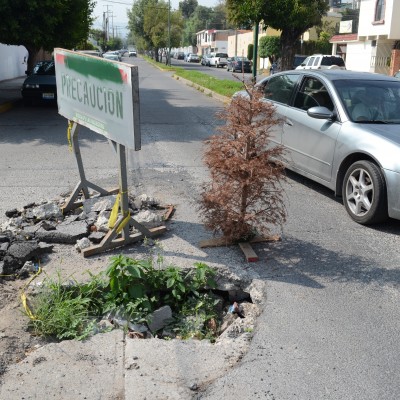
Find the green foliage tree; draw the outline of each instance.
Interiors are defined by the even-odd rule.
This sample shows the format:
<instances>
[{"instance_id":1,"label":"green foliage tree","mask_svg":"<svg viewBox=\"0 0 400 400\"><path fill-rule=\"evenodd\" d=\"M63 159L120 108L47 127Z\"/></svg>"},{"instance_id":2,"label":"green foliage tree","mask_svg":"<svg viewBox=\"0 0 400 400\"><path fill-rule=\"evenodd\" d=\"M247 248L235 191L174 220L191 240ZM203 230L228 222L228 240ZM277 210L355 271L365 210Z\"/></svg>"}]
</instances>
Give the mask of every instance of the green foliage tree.
<instances>
[{"instance_id":1,"label":"green foliage tree","mask_svg":"<svg viewBox=\"0 0 400 400\"><path fill-rule=\"evenodd\" d=\"M244 24L251 22L254 24L262 21L265 25L281 31L280 41L281 49L281 67L283 70L291 68L294 56L294 48L293 44L299 39L302 34L310 28L321 24L322 17L328 9L328 2L324 0L227 0L228 15L231 21L235 22L238 26Z\"/></svg>"},{"instance_id":2,"label":"green foliage tree","mask_svg":"<svg viewBox=\"0 0 400 400\"><path fill-rule=\"evenodd\" d=\"M186 19L190 18L194 12L198 5L198 1L196 0L184 0L179 2L179 9L181 12L183 17Z\"/></svg>"},{"instance_id":3,"label":"green foliage tree","mask_svg":"<svg viewBox=\"0 0 400 400\"><path fill-rule=\"evenodd\" d=\"M163 0L139 0L133 6L131 11L128 11L129 24L128 24L137 47L141 50L152 50L157 62L158 60L158 50L167 48L170 41L171 47L180 46L182 36L183 24L183 19L180 11L170 11L170 36L168 41L168 3Z\"/></svg>"},{"instance_id":4,"label":"green foliage tree","mask_svg":"<svg viewBox=\"0 0 400 400\"><path fill-rule=\"evenodd\" d=\"M2 20L0 27L0 42L9 45L24 45L29 52L28 67L30 71L36 61L36 56L40 48L51 52L55 47L72 48L88 38L89 30L93 20L92 13L95 3L91 0L41 0L40 2L36 0L0 0L0 5Z\"/></svg>"},{"instance_id":5,"label":"green foliage tree","mask_svg":"<svg viewBox=\"0 0 400 400\"><path fill-rule=\"evenodd\" d=\"M259 43L259 56L262 58L268 58L271 64L279 58L281 53L280 52L280 38L277 36L264 36L260 38Z\"/></svg>"},{"instance_id":6,"label":"green foliage tree","mask_svg":"<svg viewBox=\"0 0 400 400\"><path fill-rule=\"evenodd\" d=\"M106 50L117 50L122 48L123 47L123 43L121 38L117 37L113 37L115 38L110 38L110 39L106 44Z\"/></svg>"},{"instance_id":7,"label":"green foliage tree","mask_svg":"<svg viewBox=\"0 0 400 400\"><path fill-rule=\"evenodd\" d=\"M253 44L249 44L247 50L247 57L251 62L253 58L254 46Z\"/></svg>"}]
</instances>

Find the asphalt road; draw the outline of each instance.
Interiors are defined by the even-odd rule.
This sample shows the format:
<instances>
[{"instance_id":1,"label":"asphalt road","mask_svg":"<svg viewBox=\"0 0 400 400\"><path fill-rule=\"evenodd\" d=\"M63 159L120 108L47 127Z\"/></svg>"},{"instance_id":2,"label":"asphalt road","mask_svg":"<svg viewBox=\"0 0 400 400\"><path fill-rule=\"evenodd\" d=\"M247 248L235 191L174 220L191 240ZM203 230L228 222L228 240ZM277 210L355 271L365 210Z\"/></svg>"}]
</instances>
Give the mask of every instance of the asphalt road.
<instances>
[{"instance_id":1,"label":"asphalt road","mask_svg":"<svg viewBox=\"0 0 400 400\"><path fill-rule=\"evenodd\" d=\"M288 220L283 229L281 242L254 246L261 262L242 265L246 270L257 274L267 282L266 305L255 330L250 350L238 366L195 396L199 399L342 400L394 400L400 398L400 322L399 292L400 272L400 222L392 220L380 226L366 227L354 223L347 215L342 204L327 189L290 172L285 186ZM130 183L136 186L143 182L150 187L162 189L166 185L173 185L177 196L182 196L188 207L193 207L199 185L208 176L201 159L203 139L214 133L216 125L214 113L221 105L216 101L170 78L170 73L159 71L139 58L131 61L139 64L142 138L142 151L129 153ZM75 162L66 142L66 121L57 114L56 108L43 107L21 108L2 114L0 124L0 222L4 217L4 210L43 198L49 198L73 187L78 179ZM117 183L117 169L113 150L102 137L82 129L82 154L88 178L102 187ZM226 248L227 257L237 249ZM221 74L230 75L224 70L218 70Z\"/></svg>"}]
</instances>

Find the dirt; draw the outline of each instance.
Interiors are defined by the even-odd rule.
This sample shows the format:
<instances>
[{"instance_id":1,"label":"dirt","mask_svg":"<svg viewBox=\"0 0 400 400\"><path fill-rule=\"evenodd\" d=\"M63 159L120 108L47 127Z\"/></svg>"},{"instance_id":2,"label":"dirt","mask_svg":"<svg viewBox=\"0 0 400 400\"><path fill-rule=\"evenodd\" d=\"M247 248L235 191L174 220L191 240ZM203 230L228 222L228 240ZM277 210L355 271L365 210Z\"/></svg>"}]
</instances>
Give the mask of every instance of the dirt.
<instances>
[{"instance_id":1,"label":"dirt","mask_svg":"<svg viewBox=\"0 0 400 400\"><path fill-rule=\"evenodd\" d=\"M3 280L0 284L0 380L8 365L19 362L31 351L37 346L43 345L43 341L39 338L32 336L28 331L29 319L24 315L21 301L19 295L26 282L22 280L8 281Z\"/></svg>"}]
</instances>

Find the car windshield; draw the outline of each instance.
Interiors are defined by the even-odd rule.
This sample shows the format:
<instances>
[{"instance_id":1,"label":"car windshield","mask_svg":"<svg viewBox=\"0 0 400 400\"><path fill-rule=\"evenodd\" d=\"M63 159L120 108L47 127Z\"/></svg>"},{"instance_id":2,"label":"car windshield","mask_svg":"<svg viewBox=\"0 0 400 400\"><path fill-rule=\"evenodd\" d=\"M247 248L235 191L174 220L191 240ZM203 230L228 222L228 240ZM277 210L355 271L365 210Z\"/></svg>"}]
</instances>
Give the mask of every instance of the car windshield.
<instances>
[{"instance_id":1,"label":"car windshield","mask_svg":"<svg viewBox=\"0 0 400 400\"><path fill-rule=\"evenodd\" d=\"M395 81L373 80L354 80L340 80L334 81L336 88L349 117L353 122L360 123L383 123L400 124L400 82Z\"/></svg>"},{"instance_id":2,"label":"car windshield","mask_svg":"<svg viewBox=\"0 0 400 400\"><path fill-rule=\"evenodd\" d=\"M34 67L33 72L34 75L55 75L55 68L54 63L53 61L49 61L47 62L43 62L39 63Z\"/></svg>"},{"instance_id":3,"label":"car windshield","mask_svg":"<svg viewBox=\"0 0 400 400\"><path fill-rule=\"evenodd\" d=\"M324 56L323 58L322 56L321 65L324 66L329 66L336 65L340 67L344 67L345 65L344 61L341 57L331 56Z\"/></svg>"},{"instance_id":4,"label":"car windshield","mask_svg":"<svg viewBox=\"0 0 400 400\"><path fill-rule=\"evenodd\" d=\"M224 58L228 58L228 54L224 53L216 53L216 57Z\"/></svg>"}]
</instances>

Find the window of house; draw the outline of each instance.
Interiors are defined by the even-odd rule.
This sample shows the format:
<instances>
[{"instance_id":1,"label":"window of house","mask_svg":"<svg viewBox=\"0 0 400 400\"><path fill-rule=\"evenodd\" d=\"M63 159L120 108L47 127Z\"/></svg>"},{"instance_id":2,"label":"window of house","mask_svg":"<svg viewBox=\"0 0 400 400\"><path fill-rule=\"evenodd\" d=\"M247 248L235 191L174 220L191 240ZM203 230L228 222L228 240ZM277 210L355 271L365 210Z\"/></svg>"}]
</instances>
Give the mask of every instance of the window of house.
<instances>
[{"instance_id":1,"label":"window of house","mask_svg":"<svg viewBox=\"0 0 400 400\"><path fill-rule=\"evenodd\" d=\"M383 21L384 20L385 4L385 0L376 0L375 15L374 21L377 22Z\"/></svg>"}]
</instances>

